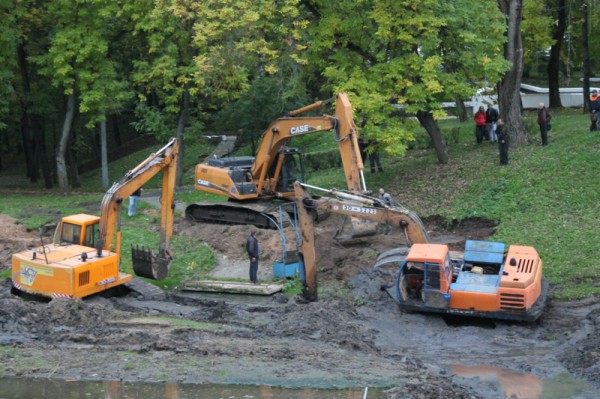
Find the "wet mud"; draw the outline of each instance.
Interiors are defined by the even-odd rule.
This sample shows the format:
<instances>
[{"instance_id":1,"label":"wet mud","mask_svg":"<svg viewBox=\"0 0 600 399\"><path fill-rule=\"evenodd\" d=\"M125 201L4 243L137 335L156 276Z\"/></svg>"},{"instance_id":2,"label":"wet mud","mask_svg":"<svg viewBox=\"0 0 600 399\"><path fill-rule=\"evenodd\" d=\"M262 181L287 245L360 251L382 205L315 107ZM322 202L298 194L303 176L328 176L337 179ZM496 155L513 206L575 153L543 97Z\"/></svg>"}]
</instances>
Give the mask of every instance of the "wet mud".
<instances>
[{"instance_id":1,"label":"wet mud","mask_svg":"<svg viewBox=\"0 0 600 399\"><path fill-rule=\"evenodd\" d=\"M559 397L594 398L599 396L600 382L600 302L595 298L570 302L550 300L542 318L532 325L494 321L448 319L435 315L402 312L384 289L385 276L371 268L379 252L405 243L399 233L382 234L343 244L335 243L332 237L338 222L332 218L317 227L320 301L311 303L281 294L267 297L222 295L181 292L167 293L161 300L145 300L134 293L116 297L95 296L80 300L55 299L47 303L27 300L11 295L9 281L3 281L0 290L0 375L72 379L139 381L169 381L185 383L261 384L290 387L386 387L388 398L542 398L552 387L569 385L573 389ZM248 272L242 249L248 229L237 226L198 226L178 219L177 234L191 234L207 242L222 256L215 274L242 277ZM493 232L494 224L488 221L473 221L449 226L431 220L426 221L432 240L459 246L468 238L486 238ZM281 236L262 230L257 234L265 255L261 261L261 278L269 278L269 266L281 254Z\"/></svg>"}]
</instances>

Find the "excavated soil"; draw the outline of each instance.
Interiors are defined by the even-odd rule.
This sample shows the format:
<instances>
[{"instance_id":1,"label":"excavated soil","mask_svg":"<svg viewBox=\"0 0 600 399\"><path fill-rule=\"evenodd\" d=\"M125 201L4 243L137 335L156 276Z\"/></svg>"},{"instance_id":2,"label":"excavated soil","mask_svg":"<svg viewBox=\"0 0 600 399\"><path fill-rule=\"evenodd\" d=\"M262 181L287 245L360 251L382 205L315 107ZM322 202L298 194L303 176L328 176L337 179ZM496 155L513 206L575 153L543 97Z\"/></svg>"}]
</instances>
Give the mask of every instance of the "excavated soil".
<instances>
[{"instance_id":1,"label":"excavated soil","mask_svg":"<svg viewBox=\"0 0 600 399\"><path fill-rule=\"evenodd\" d=\"M389 387L387 398L530 398L553 397L591 398L600 397L600 302L595 298L571 302L550 301L541 319L533 325L473 319L464 320L401 312L386 291L381 289L386 277L371 267L381 251L406 244L399 233L381 234L340 244L332 239L340 220L332 217L317 226L319 301L310 303L278 294L268 297L180 292L168 293L161 299L145 300L134 293L113 297L95 296L80 300L56 299L46 303L26 300L11 295L9 281L3 281L0 291L0 375L79 379L205 383L263 384L291 387L324 387L369 386ZM215 276L245 277L248 271L243 248L248 231L247 227L194 225L183 220L177 220L177 234L190 234L209 244L220 254ZM469 238L487 238L493 233L494 224L478 218L447 226L435 217L424 220L433 242L445 242L458 249ZM1 270L10 267L10 253L36 244L36 238L6 216L0 215ZM281 237L275 231L258 230L262 254L259 279L271 278L271 263L281 256ZM568 394L556 396L556 386L572 387ZM288 245L294 246L294 232L287 228Z\"/></svg>"}]
</instances>

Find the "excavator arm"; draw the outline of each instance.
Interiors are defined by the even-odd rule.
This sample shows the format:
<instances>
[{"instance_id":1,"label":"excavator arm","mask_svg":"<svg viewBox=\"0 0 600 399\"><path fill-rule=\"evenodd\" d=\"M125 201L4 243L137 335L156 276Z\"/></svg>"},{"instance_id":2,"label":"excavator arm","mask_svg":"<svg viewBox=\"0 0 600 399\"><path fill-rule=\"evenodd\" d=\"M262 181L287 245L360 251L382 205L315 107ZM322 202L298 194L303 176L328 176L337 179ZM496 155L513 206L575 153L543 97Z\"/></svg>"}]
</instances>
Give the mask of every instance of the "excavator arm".
<instances>
[{"instance_id":1,"label":"excavator arm","mask_svg":"<svg viewBox=\"0 0 600 399\"><path fill-rule=\"evenodd\" d=\"M263 134L251 172L253 180L257 183L257 192L267 191L274 194L280 167L276 168L276 175L269 179L268 174L278 154L291 138L314 133L321 131L333 130L338 143L343 166L348 187L348 190L359 193L366 190L363 173L364 167L358 144L357 130L353 117L353 112L349 99L345 93L339 93L336 98L336 107L334 115L325 115L313 117L297 117L299 115L318 108L333 100L319 101L312 104L290 112L284 117L278 119L270 125Z\"/></svg>"},{"instance_id":2,"label":"excavator arm","mask_svg":"<svg viewBox=\"0 0 600 399\"><path fill-rule=\"evenodd\" d=\"M301 239L298 247L298 251L304 265L305 277L304 297L314 302L317 298L317 289L315 240L314 215L326 212L339 214L363 220L367 220L387 225L403 231L409 244L430 242L426 229L417 214L401 206L388 207L379 199L360 194L349 193L336 190L324 190L331 196L314 198L305 190L305 187L320 189L298 182L294 182L295 198L299 221L298 226Z\"/></svg>"},{"instance_id":3,"label":"excavator arm","mask_svg":"<svg viewBox=\"0 0 600 399\"><path fill-rule=\"evenodd\" d=\"M135 273L139 276L160 280L166 277L172 260L172 256L169 245L173 230L174 214L174 195L179 146L176 138L172 138L165 146L151 155L137 166L126 174L109 189L103 198L101 205L100 236L98 247L110 251L113 244L113 240L116 232L116 252L120 254L120 210L123 203L129 196L141 187L159 172L163 171L162 183L160 231L160 239L158 255L144 248L132 248L133 265Z\"/></svg>"}]
</instances>

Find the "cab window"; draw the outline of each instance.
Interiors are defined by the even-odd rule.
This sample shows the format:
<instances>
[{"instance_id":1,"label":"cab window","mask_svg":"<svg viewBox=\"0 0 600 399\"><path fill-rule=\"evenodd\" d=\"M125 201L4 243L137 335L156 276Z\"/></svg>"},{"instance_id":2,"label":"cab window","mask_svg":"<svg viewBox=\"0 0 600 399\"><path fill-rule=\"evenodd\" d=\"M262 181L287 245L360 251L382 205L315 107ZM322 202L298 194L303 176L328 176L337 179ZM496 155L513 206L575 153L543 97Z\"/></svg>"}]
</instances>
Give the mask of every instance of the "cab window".
<instances>
[{"instance_id":1,"label":"cab window","mask_svg":"<svg viewBox=\"0 0 600 399\"><path fill-rule=\"evenodd\" d=\"M95 224L89 225L86 228L84 245L90 247L95 247L97 240L99 236L99 223L93 223Z\"/></svg>"},{"instance_id":2,"label":"cab window","mask_svg":"<svg viewBox=\"0 0 600 399\"><path fill-rule=\"evenodd\" d=\"M439 265L435 264L425 263L426 270L425 275L425 288L427 289L440 290L440 276Z\"/></svg>"},{"instance_id":3,"label":"cab window","mask_svg":"<svg viewBox=\"0 0 600 399\"><path fill-rule=\"evenodd\" d=\"M81 226L68 223L64 223L62 227L61 238L61 242L67 242L75 244L79 244L81 235Z\"/></svg>"}]
</instances>

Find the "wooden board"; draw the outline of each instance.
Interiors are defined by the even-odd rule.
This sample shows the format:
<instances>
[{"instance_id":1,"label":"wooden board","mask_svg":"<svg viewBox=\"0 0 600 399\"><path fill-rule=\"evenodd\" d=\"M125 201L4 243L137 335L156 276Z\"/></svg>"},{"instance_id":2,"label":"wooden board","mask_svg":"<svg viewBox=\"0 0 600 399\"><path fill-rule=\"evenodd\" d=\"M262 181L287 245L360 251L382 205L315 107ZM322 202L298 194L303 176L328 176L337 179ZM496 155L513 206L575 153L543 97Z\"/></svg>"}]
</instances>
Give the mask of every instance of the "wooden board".
<instances>
[{"instance_id":1,"label":"wooden board","mask_svg":"<svg viewBox=\"0 0 600 399\"><path fill-rule=\"evenodd\" d=\"M240 282L217 281L211 280L204 280L200 281L193 281L187 282L182 285L182 290L187 291L217 292L238 294L271 295L282 290L284 285L278 284L256 284Z\"/></svg>"}]
</instances>

